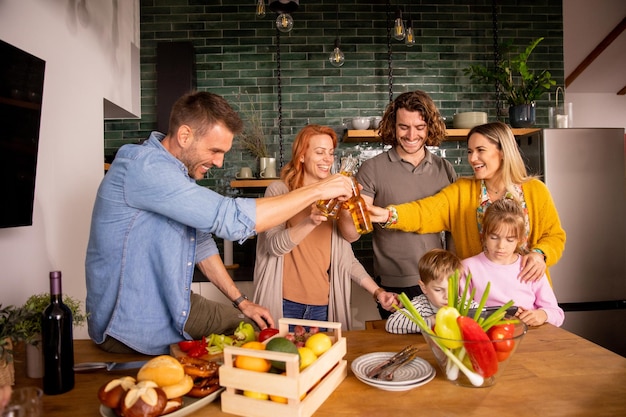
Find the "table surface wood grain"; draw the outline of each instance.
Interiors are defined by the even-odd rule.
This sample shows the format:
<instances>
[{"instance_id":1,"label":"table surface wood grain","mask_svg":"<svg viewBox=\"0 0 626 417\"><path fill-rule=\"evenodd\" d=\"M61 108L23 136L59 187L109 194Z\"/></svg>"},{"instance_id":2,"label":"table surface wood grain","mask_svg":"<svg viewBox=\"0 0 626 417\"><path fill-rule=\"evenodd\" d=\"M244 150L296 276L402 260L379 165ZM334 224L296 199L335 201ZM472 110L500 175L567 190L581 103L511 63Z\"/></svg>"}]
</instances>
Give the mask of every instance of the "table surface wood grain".
<instances>
[{"instance_id":1,"label":"table surface wood grain","mask_svg":"<svg viewBox=\"0 0 626 417\"><path fill-rule=\"evenodd\" d=\"M347 354L348 368L353 360L363 354L382 351L397 351L409 344L421 345L420 355L438 370L436 377L428 384L408 391L396 392L383 391L360 382L349 369L347 377L316 412L313 416L377 416L422 415L430 417L447 416L595 416L626 416L626 358L562 329L547 325L529 330L498 382L490 388L471 388L459 387L447 381L438 368L434 358L421 335L392 335L379 328L342 332L347 340ZM54 396L44 395L44 416L83 417L100 416L97 395L98 388L110 379L126 375L135 375L135 371L115 372L98 371L76 374L76 387L68 393ZM128 361L150 358L142 355L109 354L100 350L89 340L75 340L75 362L100 361ZM23 352L18 349L16 357L16 386L41 385L41 380L26 378ZM189 416L233 416L221 411L220 400L216 401Z\"/></svg>"}]
</instances>

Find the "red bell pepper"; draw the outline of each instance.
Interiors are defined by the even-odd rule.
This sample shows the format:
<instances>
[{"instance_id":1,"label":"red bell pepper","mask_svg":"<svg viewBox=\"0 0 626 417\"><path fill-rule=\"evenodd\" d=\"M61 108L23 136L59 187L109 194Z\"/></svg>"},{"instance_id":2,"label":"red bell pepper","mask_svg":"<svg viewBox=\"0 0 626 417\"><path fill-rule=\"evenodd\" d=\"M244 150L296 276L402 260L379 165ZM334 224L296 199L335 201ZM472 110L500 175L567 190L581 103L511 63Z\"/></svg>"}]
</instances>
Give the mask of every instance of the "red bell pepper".
<instances>
[{"instance_id":1,"label":"red bell pepper","mask_svg":"<svg viewBox=\"0 0 626 417\"><path fill-rule=\"evenodd\" d=\"M466 316L458 316L457 321L464 341L464 345L474 369L478 373L485 378L493 376L498 371L498 358L494 347L487 334L475 320ZM474 342L485 342L483 343L472 343Z\"/></svg>"},{"instance_id":2,"label":"red bell pepper","mask_svg":"<svg viewBox=\"0 0 626 417\"><path fill-rule=\"evenodd\" d=\"M260 331L259 335L257 340L260 342L264 342L266 340L279 333L279 330L275 328L269 328L269 327Z\"/></svg>"}]
</instances>

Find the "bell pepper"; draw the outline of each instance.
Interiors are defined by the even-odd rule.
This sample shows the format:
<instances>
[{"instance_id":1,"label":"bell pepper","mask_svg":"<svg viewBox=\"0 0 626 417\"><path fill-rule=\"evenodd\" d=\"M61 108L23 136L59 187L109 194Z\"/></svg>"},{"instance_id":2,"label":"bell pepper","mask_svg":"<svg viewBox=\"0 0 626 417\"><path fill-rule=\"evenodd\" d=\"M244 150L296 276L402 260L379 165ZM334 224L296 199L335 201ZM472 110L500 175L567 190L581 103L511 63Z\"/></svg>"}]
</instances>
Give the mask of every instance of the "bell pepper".
<instances>
[{"instance_id":1,"label":"bell pepper","mask_svg":"<svg viewBox=\"0 0 626 417\"><path fill-rule=\"evenodd\" d=\"M436 335L447 340L441 340L442 344L451 349L455 349L460 347L463 345L461 341L461 332L457 323L457 319L460 315L456 308L449 306L443 306L436 312L434 331Z\"/></svg>"},{"instance_id":2,"label":"bell pepper","mask_svg":"<svg viewBox=\"0 0 626 417\"><path fill-rule=\"evenodd\" d=\"M262 330L261 330L258 336L258 340L259 342L263 342L266 340L279 333L279 330L275 328L271 328L269 327Z\"/></svg>"},{"instance_id":3,"label":"bell pepper","mask_svg":"<svg viewBox=\"0 0 626 417\"><path fill-rule=\"evenodd\" d=\"M458 316L457 321L464 343L465 348L475 371L483 377L486 378L493 376L498 370L498 358L494 347L488 335L474 319L466 316ZM484 343L472 343L474 342L486 342Z\"/></svg>"},{"instance_id":4,"label":"bell pepper","mask_svg":"<svg viewBox=\"0 0 626 417\"><path fill-rule=\"evenodd\" d=\"M233 336L235 340L236 345L240 346L250 341L255 341L256 337L255 330L252 324L241 321L235 331Z\"/></svg>"}]
</instances>

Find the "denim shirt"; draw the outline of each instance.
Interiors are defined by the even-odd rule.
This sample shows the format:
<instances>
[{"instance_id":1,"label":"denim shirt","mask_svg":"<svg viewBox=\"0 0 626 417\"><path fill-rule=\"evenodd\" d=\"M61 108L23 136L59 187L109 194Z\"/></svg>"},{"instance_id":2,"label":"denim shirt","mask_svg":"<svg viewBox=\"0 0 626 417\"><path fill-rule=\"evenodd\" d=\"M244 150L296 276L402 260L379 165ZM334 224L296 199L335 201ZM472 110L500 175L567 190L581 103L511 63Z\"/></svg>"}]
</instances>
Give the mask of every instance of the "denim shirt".
<instances>
[{"instance_id":1,"label":"denim shirt","mask_svg":"<svg viewBox=\"0 0 626 417\"><path fill-rule=\"evenodd\" d=\"M184 328L190 308L191 286L195 263L219 253L213 234L225 239L242 242L255 233L255 203L253 199L227 198L197 184L188 174L187 168L161 145L164 134L153 132L147 141L140 145L125 145L119 149L115 159L98 190L94 207L86 258L86 270L88 326L89 336L97 343L102 343L108 334L141 353L153 355L169 353L169 345L187 337Z\"/></svg>"}]
</instances>

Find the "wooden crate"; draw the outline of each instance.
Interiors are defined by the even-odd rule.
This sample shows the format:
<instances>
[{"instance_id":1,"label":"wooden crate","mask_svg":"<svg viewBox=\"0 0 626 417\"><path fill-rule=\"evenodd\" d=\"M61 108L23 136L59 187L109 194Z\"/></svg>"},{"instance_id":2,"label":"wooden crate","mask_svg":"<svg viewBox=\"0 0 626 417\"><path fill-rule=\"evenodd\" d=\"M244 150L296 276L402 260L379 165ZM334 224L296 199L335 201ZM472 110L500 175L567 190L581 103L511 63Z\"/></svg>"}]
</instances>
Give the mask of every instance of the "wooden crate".
<instances>
[{"instance_id":1,"label":"wooden crate","mask_svg":"<svg viewBox=\"0 0 626 417\"><path fill-rule=\"evenodd\" d=\"M297 354L230 347L224 348L224 363L219 370L220 385L227 388L221 395L222 412L251 417L309 417L315 412L347 375L347 361L343 359L347 351L346 338L341 336L341 323L282 318L279 322L279 332L277 336L283 336L288 333L289 325L316 326L327 329L333 343L332 347L304 370L299 371L299 358ZM250 371L235 368L233 363L235 355L243 355L264 358L270 360L284 361L286 365L286 375ZM287 398L287 404L272 401L250 398L243 395L243 390L265 393ZM305 398L299 399L306 394Z\"/></svg>"}]
</instances>

